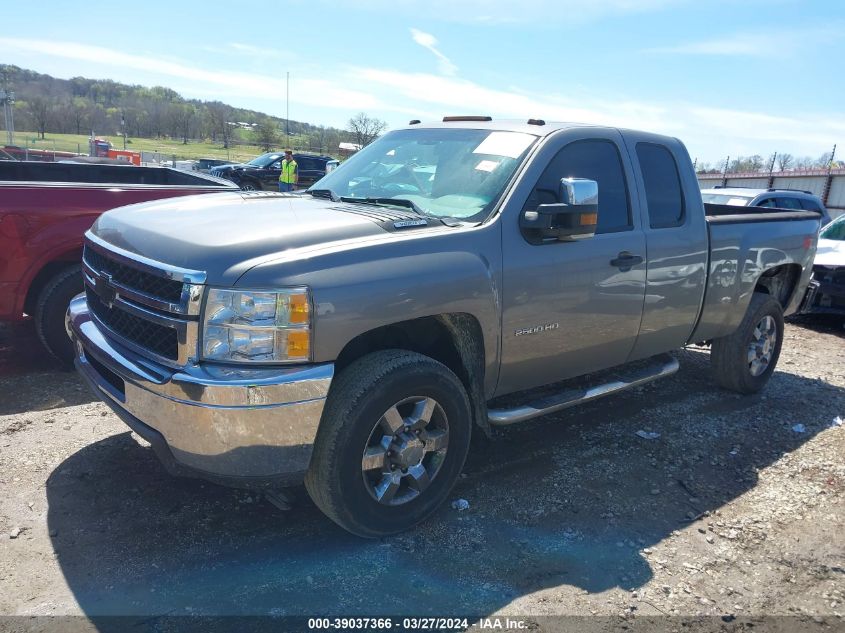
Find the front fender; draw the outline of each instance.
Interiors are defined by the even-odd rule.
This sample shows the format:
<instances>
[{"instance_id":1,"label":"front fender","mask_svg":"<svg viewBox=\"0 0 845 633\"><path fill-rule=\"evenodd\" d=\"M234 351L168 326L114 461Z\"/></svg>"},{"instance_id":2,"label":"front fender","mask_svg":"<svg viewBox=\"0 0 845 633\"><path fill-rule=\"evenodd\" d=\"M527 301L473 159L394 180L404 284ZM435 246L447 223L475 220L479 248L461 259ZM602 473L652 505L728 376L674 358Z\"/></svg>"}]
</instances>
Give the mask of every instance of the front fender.
<instances>
[{"instance_id":1,"label":"front fender","mask_svg":"<svg viewBox=\"0 0 845 633\"><path fill-rule=\"evenodd\" d=\"M334 361L348 342L362 334L384 326L417 318L458 313L470 314L478 320L483 334L485 358L485 392L492 393L498 377L500 334L501 245L498 224L484 227L454 228L388 236L384 239L314 253L292 261L266 263L251 269L236 284L240 287L277 287L307 285L312 289L315 313L314 362Z\"/></svg>"}]
</instances>

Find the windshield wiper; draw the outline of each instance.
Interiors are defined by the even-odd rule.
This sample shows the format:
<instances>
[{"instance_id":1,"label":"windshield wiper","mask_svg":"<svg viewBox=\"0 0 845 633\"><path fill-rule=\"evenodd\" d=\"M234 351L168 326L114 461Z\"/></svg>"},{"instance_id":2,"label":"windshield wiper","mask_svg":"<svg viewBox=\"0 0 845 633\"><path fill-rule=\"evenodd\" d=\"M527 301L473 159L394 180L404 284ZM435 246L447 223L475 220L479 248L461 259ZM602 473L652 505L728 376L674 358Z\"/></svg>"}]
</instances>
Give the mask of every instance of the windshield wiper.
<instances>
[{"instance_id":1,"label":"windshield wiper","mask_svg":"<svg viewBox=\"0 0 845 633\"><path fill-rule=\"evenodd\" d=\"M306 192L309 193L314 197L327 198L334 202L340 201L341 199L335 192L330 189L310 189Z\"/></svg>"},{"instance_id":2,"label":"windshield wiper","mask_svg":"<svg viewBox=\"0 0 845 633\"><path fill-rule=\"evenodd\" d=\"M352 197L339 197L342 202L363 203L367 203L382 206L400 206L410 209L418 215L425 217L429 217L424 210L411 200L399 198L369 197L364 198Z\"/></svg>"},{"instance_id":3,"label":"windshield wiper","mask_svg":"<svg viewBox=\"0 0 845 633\"><path fill-rule=\"evenodd\" d=\"M372 204L380 206L401 206L410 209L416 214L422 217L440 221L443 224L451 227L460 226L463 221L449 217L442 217L428 214L418 205L411 200L400 198L388 198L370 197L362 198L341 196L340 201L346 202Z\"/></svg>"}]
</instances>

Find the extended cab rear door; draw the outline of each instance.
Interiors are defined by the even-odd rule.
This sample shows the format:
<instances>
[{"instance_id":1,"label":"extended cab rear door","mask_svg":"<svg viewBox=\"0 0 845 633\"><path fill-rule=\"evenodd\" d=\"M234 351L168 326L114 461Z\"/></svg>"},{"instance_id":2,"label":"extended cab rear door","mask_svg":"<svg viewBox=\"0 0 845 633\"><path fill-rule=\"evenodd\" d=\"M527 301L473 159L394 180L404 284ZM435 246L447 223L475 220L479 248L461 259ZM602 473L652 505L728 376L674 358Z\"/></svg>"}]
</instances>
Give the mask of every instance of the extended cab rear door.
<instances>
[{"instance_id":1,"label":"extended cab rear door","mask_svg":"<svg viewBox=\"0 0 845 633\"><path fill-rule=\"evenodd\" d=\"M638 132L624 131L624 137L636 177L642 228L646 238L647 258L645 303L638 339L629 360L636 360L681 347L688 342L699 316L706 286L709 243L702 199L694 170L685 148L679 141Z\"/></svg>"},{"instance_id":2,"label":"extended cab rear door","mask_svg":"<svg viewBox=\"0 0 845 633\"><path fill-rule=\"evenodd\" d=\"M645 239L640 224L634 177L620 132L605 128L580 128L558 132L545 142L508 204L503 222L502 357L498 393L506 393L555 381L624 363L633 348L639 328L645 291ZM587 178L598 182L598 226L596 236L580 241L550 241L539 244L530 242L520 230L519 217L523 211L536 209L539 204L556 203L561 177Z\"/></svg>"}]
</instances>

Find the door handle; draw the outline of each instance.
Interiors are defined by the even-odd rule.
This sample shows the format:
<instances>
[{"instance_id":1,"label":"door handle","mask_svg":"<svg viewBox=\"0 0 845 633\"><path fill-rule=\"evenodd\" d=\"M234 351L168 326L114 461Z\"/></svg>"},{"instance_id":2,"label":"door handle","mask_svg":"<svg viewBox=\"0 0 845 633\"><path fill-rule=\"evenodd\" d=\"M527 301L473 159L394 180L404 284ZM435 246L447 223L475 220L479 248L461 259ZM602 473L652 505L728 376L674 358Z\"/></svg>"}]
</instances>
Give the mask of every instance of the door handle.
<instances>
[{"instance_id":1,"label":"door handle","mask_svg":"<svg viewBox=\"0 0 845 633\"><path fill-rule=\"evenodd\" d=\"M618 254L617 258L611 260L609 265L619 268L622 272L629 270L634 266L639 264L644 261L643 257L629 253L631 252L623 251Z\"/></svg>"}]
</instances>

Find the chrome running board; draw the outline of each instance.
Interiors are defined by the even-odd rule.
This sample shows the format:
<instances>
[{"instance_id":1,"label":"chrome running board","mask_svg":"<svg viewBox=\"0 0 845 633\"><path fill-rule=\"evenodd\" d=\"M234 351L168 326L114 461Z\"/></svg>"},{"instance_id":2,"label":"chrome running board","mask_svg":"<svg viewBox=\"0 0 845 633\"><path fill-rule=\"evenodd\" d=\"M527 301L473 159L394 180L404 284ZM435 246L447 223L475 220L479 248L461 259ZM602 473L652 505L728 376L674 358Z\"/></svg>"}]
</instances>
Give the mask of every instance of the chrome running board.
<instances>
[{"instance_id":1,"label":"chrome running board","mask_svg":"<svg viewBox=\"0 0 845 633\"><path fill-rule=\"evenodd\" d=\"M505 426L525 421L614 394L676 373L680 366L675 358L666 354L653 357L648 365L627 372L623 369L614 376L614 380L594 386L566 390L517 407L506 409L488 409L489 423L494 426Z\"/></svg>"}]
</instances>

